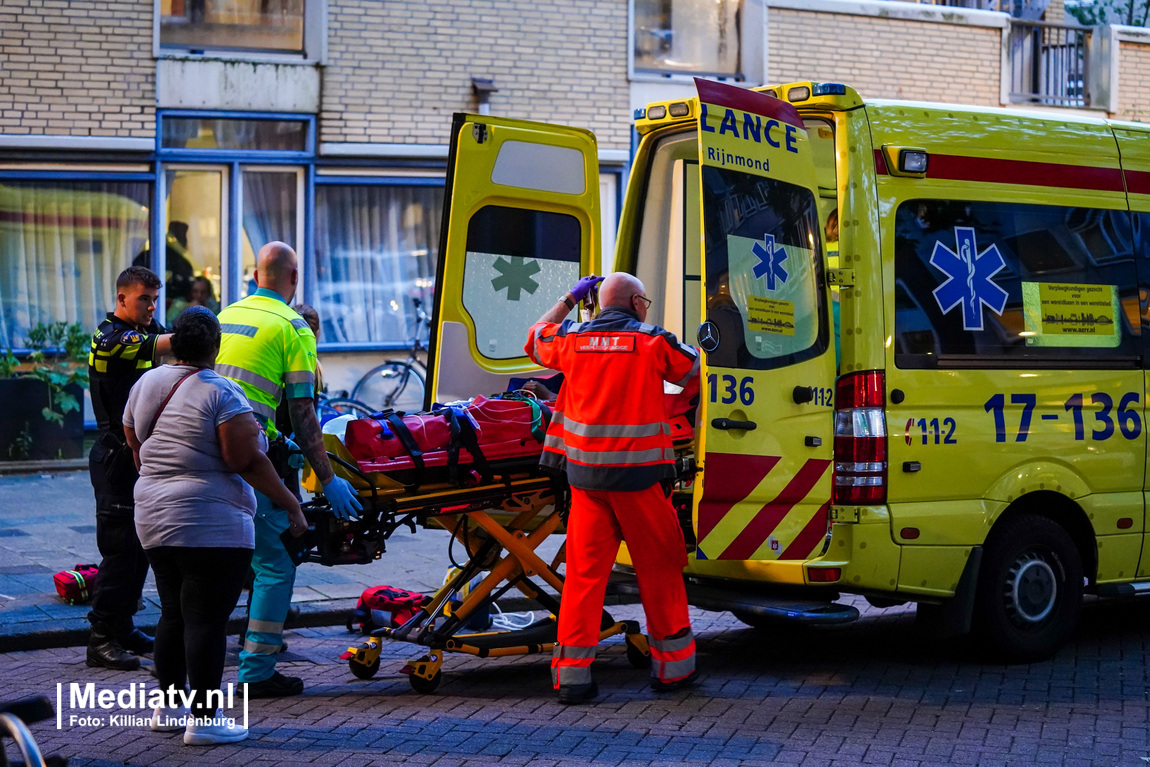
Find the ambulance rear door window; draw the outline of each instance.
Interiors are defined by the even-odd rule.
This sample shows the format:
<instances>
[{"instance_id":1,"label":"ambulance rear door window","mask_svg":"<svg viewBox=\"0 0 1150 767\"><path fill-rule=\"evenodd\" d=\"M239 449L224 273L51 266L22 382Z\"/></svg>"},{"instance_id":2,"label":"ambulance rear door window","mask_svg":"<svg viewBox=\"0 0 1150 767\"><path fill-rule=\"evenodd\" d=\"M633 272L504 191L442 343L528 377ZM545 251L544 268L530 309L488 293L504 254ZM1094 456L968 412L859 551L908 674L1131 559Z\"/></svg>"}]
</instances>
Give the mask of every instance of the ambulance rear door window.
<instances>
[{"instance_id":1,"label":"ambulance rear door window","mask_svg":"<svg viewBox=\"0 0 1150 767\"><path fill-rule=\"evenodd\" d=\"M818 212L814 195L808 189L775 179L704 165L702 179L705 214L707 318L719 332L719 344L707 357L710 365L762 370L784 367L818 356L829 347L823 284L823 259Z\"/></svg>"},{"instance_id":2,"label":"ambulance rear door window","mask_svg":"<svg viewBox=\"0 0 1150 767\"><path fill-rule=\"evenodd\" d=\"M900 368L964 367L975 368L1075 367L1128 368L1141 364L1140 298L1130 216L1126 211L977 201L913 200L901 203L895 216L895 363Z\"/></svg>"},{"instance_id":3,"label":"ambulance rear door window","mask_svg":"<svg viewBox=\"0 0 1150 767\"><path fill-rule=\"evenodd\" d=\"M476 212L469 221L463 279L462 304L474 322L476 348L485 357L492 360L513 359L522 356L526 330L541 316L580 278L581 227L578 219L568 214L489 205Z\"/></svg>"}]
</instances>

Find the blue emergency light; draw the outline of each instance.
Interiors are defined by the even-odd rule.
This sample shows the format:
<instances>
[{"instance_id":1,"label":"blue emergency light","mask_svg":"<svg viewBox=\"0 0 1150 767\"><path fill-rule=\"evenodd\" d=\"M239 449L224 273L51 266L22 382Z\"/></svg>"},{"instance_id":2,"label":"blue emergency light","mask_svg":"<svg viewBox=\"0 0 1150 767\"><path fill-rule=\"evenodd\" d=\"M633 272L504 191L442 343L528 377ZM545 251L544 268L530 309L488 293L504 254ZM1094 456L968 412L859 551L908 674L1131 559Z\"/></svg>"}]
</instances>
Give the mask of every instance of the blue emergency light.
<instances>
[{"instance_id":1,"label":"blue emergency light","mask_svg":"<svg viewBox=\"0 0 1150 767\"><path fill-rule=\"evenodd\" d=\"M837 83L822 83L814 85L813 96L834 95L845 95L846 89L845 85Z\"/></svg>"}]
</instances>

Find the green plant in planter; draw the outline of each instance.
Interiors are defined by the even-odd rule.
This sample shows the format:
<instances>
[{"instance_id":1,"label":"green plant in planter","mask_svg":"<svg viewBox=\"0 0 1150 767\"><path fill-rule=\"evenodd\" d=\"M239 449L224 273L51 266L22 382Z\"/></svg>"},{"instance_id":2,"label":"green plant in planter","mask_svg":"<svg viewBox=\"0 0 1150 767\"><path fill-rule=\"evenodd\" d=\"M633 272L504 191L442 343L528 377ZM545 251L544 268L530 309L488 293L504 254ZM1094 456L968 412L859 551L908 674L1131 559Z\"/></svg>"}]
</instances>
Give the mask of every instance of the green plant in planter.
<instances>
[{"instance_id":1,"label":"green plant in planter","mask_svg":"<svg viewBox=\"0 0 1150 767\"><path fill-rule=\"evenodd\" d=\"M46 383L49 390L49 405L40 411L47 421L63 426L65 414L80 409L80 401L65 389L74 383L86 388L88 384L87 352L90 338L79 323L54 322L46 324L40 323L30 330L27 337L27 347L32 350L28 361L30 368L28 374ZM0 374L4 364L0 363Z\"/></svg>"}]
</instances>

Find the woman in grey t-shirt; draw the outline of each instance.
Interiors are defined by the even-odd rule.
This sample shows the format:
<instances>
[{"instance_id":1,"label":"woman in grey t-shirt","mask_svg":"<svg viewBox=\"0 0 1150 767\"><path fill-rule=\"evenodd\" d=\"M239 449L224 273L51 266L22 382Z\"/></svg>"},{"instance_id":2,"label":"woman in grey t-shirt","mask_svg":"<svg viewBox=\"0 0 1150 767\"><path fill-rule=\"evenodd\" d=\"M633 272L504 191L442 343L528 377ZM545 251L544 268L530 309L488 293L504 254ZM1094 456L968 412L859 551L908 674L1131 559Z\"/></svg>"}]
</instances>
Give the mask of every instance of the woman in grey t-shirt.
<instances>
[{"instance_id":1,"label":"woman in grey t-shirt","mask_svg":"<svg viewBox=\"0 0 1150 767\"><path fill-rule=\"evenodd\" d=\"M266 440L241 389L212 370L220 346L221 329L215 316L205 307L190 307L176 319L171 345L178 362L147 372L132 388L124 415L125 434L141 470L135 489L135 527L155 576L162 608L153 655L161 688L182 691L187 680L192 690L191 718L181 706L155 709L151 729L165 731L184 730L185 745L209 745L245 739L246 729L216 715L226 650L226 623L237 601L249 568L253 546L254 487L289 512L291 533L301 535L308 527L297 500L284 486L265 454Z\"/></svg>"}]
</instances>

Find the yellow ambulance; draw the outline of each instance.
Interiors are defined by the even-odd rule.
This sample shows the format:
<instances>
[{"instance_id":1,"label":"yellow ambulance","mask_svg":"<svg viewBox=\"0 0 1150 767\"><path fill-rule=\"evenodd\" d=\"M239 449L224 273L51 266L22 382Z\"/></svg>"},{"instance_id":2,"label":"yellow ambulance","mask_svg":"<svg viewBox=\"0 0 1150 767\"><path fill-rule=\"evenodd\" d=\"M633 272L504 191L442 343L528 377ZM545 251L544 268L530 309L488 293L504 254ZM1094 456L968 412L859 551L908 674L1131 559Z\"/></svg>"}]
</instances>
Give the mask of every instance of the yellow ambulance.
<instances>
[{"instance_id":1,"label":"yellow ambulance","mask_svg":"<svg viewBox=\"0 0 1150 767\"><path fill-rule=\"evenodd\" d=\"M841 593L860 594L879 607L916 601L920 616L950 631L976 630L1001 657L1023 660L1048 656L1071 636L1086 593L1120 598L1150 592L1150 551L1144 556L1146 464L1143 334L1150 278L1150 127L1084 116L892 101L867 102L841 84L801 82L750 90L699 80L697 98L653 104L636 114L637 145L618 233L614 268L638 274L654 301L649 318L705 351L694 460L697 473L677 494L691 555L687 575L693 604L732 611L750 624L777 618L836 624L858 617L856 608L835 602ZM500 389L533 368L522 352L525 331L582 274L592 273L599 258L598 168L594 136L585 130L487 116L457 115L453 123L428 398L443 402Z\"/></svg>"}]
</instances>

